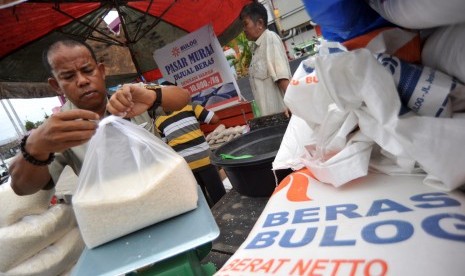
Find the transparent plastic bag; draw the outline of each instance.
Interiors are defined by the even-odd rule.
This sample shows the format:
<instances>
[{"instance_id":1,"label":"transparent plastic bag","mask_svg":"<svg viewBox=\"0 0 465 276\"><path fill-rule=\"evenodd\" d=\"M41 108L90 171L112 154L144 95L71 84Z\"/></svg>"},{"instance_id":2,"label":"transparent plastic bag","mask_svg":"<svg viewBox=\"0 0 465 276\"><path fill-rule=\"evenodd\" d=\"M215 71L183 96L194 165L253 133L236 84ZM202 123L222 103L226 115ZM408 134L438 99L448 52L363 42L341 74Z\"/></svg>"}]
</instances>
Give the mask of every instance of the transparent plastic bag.
<instances>
[{"instance_id":1,"label":"transparent plastic bag","mask_svg":"<svg viewBox=\"0 0 465 276\"><path fill-rule=\"evenodd\" d=\"M188 165L182 157L160 139L141 127L115 116L109 116L100 122L98 130L90 141L78 182L78 187L72 201L80 230L87 247L92 248L150 225L196 208L198 198L196 181Z\"/></svg>"}]
</instances>

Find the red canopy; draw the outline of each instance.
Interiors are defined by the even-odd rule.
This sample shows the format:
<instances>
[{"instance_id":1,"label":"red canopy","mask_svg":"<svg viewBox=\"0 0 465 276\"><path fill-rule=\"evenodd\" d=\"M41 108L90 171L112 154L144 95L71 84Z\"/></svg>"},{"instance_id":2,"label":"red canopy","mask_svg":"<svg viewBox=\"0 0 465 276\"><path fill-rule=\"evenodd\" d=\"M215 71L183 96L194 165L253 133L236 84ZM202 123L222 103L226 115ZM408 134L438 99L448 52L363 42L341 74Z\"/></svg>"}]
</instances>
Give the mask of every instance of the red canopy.
<instances>
[{"instance_id":1,"label":"red canopy","mask_svg":"<svg viewBox=\"0 0 465 276\"><path fill-rule=\"evenodd\" d=\"M46 35L52 31L57 29L72 22L73 19L53 10L54 4L38 3L25 3L8 8L0 10L0 16L3 26L0 31L0 55L3 57L28 43ZM60 5L60 9L75 18L79 18L91 12L100 7L100 3L72 4L65 3Z\"/></svg>"},{"instance_id":2,"label":"red canopy","mask_svg":"<svg viewBox=\"0 0 465 276\"><path fill-rule=\"evenodd\" d=\"M70 37L89 42L96 50L97 58L105 63L107 59L122 58L121 54L113 52L113 48L125 48L129 50L129 56L135 66L134 73L143 74L150 79L159 77L158 68L152 56L154 50L174 41L178 38L207 24L212 24L216 34L223 46L240 33L241 27L238 17L243 6L251 2L250 0L177 0L127 1L99 1L39 0L21 3L11 7L0 9L0 16L2 28L0 28L0 81L17 82L35 82L46 81L47 75L43 71L41 63L41 53L51 42L64 37ZM120 38L107 30L102 18L111 10L118 10L124 34Z\"/></svg>"}]
</instances>

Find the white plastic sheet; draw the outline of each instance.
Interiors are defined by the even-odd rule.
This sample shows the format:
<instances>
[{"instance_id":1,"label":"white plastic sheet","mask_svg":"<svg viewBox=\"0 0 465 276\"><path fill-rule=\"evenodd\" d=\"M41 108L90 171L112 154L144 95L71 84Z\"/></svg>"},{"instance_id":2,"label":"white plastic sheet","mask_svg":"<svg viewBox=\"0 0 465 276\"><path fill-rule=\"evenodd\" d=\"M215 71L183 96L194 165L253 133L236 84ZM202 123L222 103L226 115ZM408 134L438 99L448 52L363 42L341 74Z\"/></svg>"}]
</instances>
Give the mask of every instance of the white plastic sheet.
<instances>
[{"instance_id":1,"label":"white plastic sheet","mask_svg":"<svg viewBox=\"0 0 465 276\"><path fill-rule=\"evenodd\" d=\"M452 190L465 183L465 171L462 166L465 162L465 149L461 146L465 132L465 117L458 113L453 114L452 118L421 117L411 112L399 117L401 105L396 85L391 74L377 62L372 53L365 49L350 52L343 52L313 57L307 64L311 62L315 70L298 71L293 78L294 83L288 88L284 100L293 113L304 119L312 129L315 137L321 136L314 145L306 145L308 149L316 149L316 155L309 151L312 157L305 160L307 167L311 170L317 167L319 172L315 176L321 181L337 186L363 175L362 171L353 169L355 165L368 167L366 160L371 144L376 143L382 150L378 152L376 165L386 172L401 173L418 173L418 164L428 175L424 182L446 190ZM336 135L336 131L340 131L346 120L352 120L353 132L344 132L351 135L341 139L343 132ZM304 73L308 75L314 73L318 80L310 85L302 85L294 80L303 80L307 77ZM379 158L390 159L389 165L383 168ZM354 143L367 143L364 147L354 150ZM356 131L364 135L359 137L357 141L353 140ZM311 100L305 100L303 94L311 94ZM321 107L326 107L327 111L324 115ZM331 112L339 115L330 117ZM336 143L338 147L331 149Z\"/></svg>"},{"instance_id":2,"label":"white plastic sheet","mask_svg":"<svg viewBox=\"0 0 465 276\"><path fill-rule=\"evenodd\" d=\"M295 114L291 116L290 120L279 149L274 160L272 165L274 170L291 168L293 170L297 170L302 168L306 165L302 162L302 158L305 154L305 150L304 145L312 144L313 136L313 132L312 130L303 119L302 119Z\"/></svg>"}]
</instances>

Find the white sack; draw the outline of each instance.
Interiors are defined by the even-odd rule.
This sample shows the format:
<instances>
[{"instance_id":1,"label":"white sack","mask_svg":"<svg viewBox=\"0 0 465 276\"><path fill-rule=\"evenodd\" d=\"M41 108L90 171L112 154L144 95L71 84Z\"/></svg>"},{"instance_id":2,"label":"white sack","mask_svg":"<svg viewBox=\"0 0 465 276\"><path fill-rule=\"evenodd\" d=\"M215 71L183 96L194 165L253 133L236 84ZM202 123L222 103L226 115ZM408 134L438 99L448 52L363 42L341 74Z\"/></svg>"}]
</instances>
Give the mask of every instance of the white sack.
<instances>
[{"instance_id":1,"label":"white sack","mask_svg":"<svg viewBox=\"0 0 465 276\"><path fill-rule=\"evenodd\" d=\"M386 151L382 149L379 145L375 144L373 147L370 158L369 169L374 172L387 174L390 175L416 175L425 177L425 173L418 165L415 161L409 158L395 156Z\"/></svg>"},{"instance_id":2,"label":"white sack","mask_svg":"<svg viewBox=\"0 0 465 276\"><path fill-rule=\"evenodd\" d=\"M0 185L0 200L1 204L0 215L0 227L8 226L16 222L25 216L41 214L48 209L51 199L54 193L54 189L46 190L42 190L34 194L25 196L19 196L15 194L11 187L11 176L8 182Z\"/></svg>"},{"instance_id":3,"label":"white sack","mask_svg":"<svg viewBox=\"0 0 465 276\"><path fill-rule=\"evenodd\" d=\"M334 101L339 109L344 112L354 112L358 119L358 123L361 132L381 146L384 150L397 157L417 161L427 173L439 180L439 187L448 190L454 189L465 183L465 171L462 166L465 162L465 149L462 145L465 134L465 118L456 113L453 118L444 118L422 117L408 113L399 119L400 102L393 78L376 60L368 50L362 49L351 52L341 53L317 57L315 61L315 68L321 85ZM312 103L310 103L308 108L312 108Z\"/></svg>"},{"instance_id":4,"label":"white sack","mask_svg":"<svg viewBox=\"0 0 465 276\"><path fill-rule=\"evenodd\" d=\"M21 263L56 241L76 226L76 223L72 208L68 205L64 204L59 204L53 206L41 215L35 215L27 216L18 222L8 227L0 228L0 242L1 246L0 255L0 272L5 272Z\"/></svg>"},{"instance_id":5,"label":"white sack","mask_svg":"<svg viewBox=\"0 0 465 276\"><path fill-rule=\"evenodd\" d=\"M402 27L414 29L422 29L465 22L465 1L461 0L447 0L445 1L431 0L370 0L368 2L370 6L380 14L385 19Z\"/></svg>"},{"instance_id":6,"label":"white sack","mask_svg":"<svg viewBox=\"0 0 465 276\"><path fill-rule=\"evenodd\" d=\"M373 143L361 134L348 136L357 126L357 118L352 114L342 111L335 105L334 101L319 83L316 70L314 71L316 55L301 62L292 79L292 84L287 89L284 100L293 114L274 162L273 169L291 168L295 170L304 166L310 169L320 181L338 186L367 173L371 147ZM320 50L320 55L328 55L332 53L347 51L340 43L324 42ZM295 116L303 118L294 124L291 120ZM298 138L289 138L291 134Z\"/></svg>"},{"instance_id":7,"label":"white sack","mask_svg":"<svg viewBox=\"0 0 465 276\"><path fill-rule=\"evenodd\" d=\"M302 119L312 128L322 123L326 115L328 107L333 101L325 91L320 88L318 77L314 69L314 64L316 56L312 56L307 59L302 61L292 77L291 83L288 87L285 94L284 101L287 107L291 110L293 115L296 115Z\"/></svg>"},{"instance_id":8,"label":"white sack","mask_svg":"<svg viewBox=\"0 0 465 276\"><path fill-rule=\"evenodd\" d=\"M301 159L301 157L305 155L305 150L304 146L309 144L313 142L313 132L312 130L303 119L294 114L291 117L283 137L280 147L272 164L273 170L284 169L290 168L296 170L303 168L305 166Z\"/></svg>"},{"instance_id":9,"label":"white sack","mask_svg":"<svg viewBox=\"0 0 465 276\"><path fill-rule=\"evenodd\" d=\"M186 161L169 146L146 130L119 117L109 116L101 121L96 133L90 141L79 178L78 187L72 199L73 206L78 224L84 241L88 248L92 248L130 233L166 219L197 208L198 197L196 180Z\"/></svg>"},{"instance_id":10,"label":"white sack","mask_svg":"<svg viewBox=\"0 0 465 276\"><path fill-rule=\"evenodd\" d=\"M455 77L463 83L465 83L465 24L455 25L447 26L435 29L433 33L426 39L422 51L422 63L426 66L434 68ZM465 19L465 11L462 11L462 15ZM465 1L461 1L465 4Z\"/></svg>"},{"instance_id":11,"label":"white sack","mask_svg":"<svg viewBox=\"0 0 465 276\"><path fill-rule=\"evenodd\" d=\"M393 76L404 109L409 109L423 116L446 117L451 117L454 110L452 100L449 96L451 94L465 94L465 87L459 83L452 77L430 67L411 64L403 61L396 57L385 54L378 54L377 59ZM401 110L402 114L409 110Z\"/></svg>"},{"instance_id":12,"label":"white sack","mask_svg":"<svg viewBox=\"0 0 465 276\"><path fill-rule=\"evenodd\" d=\"M365 137L358 142L366 142L367 137L379 145L371 161L372 167L379 171L390 174L420 174L420 167L430 174L424 183L434 183L449 191L464 183L464 173L457 164L464 164L463 151L461 151L460 141L465 135L460 114L456 112L451 119L443 120L422 117L406 114L400 121L398 115L401 109L400 96L392 76L381 70L383 67L373 63L375 59L365 50L345 54L343 47L336 45L323 45L319 56L315 56L303 61L297 70L285 94L284 101L293 113L303 119L313 132L309 140L314 142L299 147L307 146L308 154L304 161L309 169L317 171L316 176L320 181L340 186L345 181L363 175L367 168L353 169L354 164L364 164L370 155L369 147L359 145L361 152L357 154L352 144L350 149L342 149L341 146L351 138L339 133L339 138L328 136L328 129L337 130L352 112L357 119L357 123ZM463 111L465 105L463 85L453 81L445 85L453 91L449 94L452 104L452 111ZM329 107L334 102L338 110L347 117L341 115L339 125L333 121L332 127L324 126ZM337 163L351 164L350 169ZM443 103L445 99L440 99L436 102ZM442 98L448 92L442 91ZM288 155L293 151L286 150ZM301 156L293 156L294 160ZM447 143L442 142L447 138ZM327 133L323 136L322 131Z\"/></svg>"},{"instance_id":13,"label":"white sack","mask_svg":"<svg viewBox=\"0 0 465 276\"><path fill-rule=\"evenodd\" d=\"M222 267L216 272L215 276L313 275L356 276L370 275L387 276L464 276L465 272L464 251L465 195L460 191L444 193L422 184L423 177L411 176L392 176L372 173L338 188L319 182L306 170L290 173L278 187L267 203L246 239Z\"/></svg>"},{"instance_id":14,"label":"white sack","mask_svg":"<svg viewBox=\"0 0 465 276\"><path fill-rule=\"evenodd\" d=\"M302 160L306 167L313 173L316 178L325 183L330 183L337 187L359 177L366 175L368 171L368 165L373 142L361 133L357 131L353 132L357 126L357 117L352 113L347 113L340 110L332 103L328 109L328 113L324 121L315 134L317 142L306 145L306 157Z\"/></svg>"},{"instance_id":15,"label":"white sack","mask_svg":"<svg viewBox=\"0 0 465 276\"><path fill-rule=\"evenodd\" d=\"M78 228L76 227L67 233L60 239L51 245L42 250L32 257L5 273L5 275L12 276L55 276L66 271L70 266L70 264L76 263L85 247Z\"/></svg>"},{"instance_id":16,"label":"white sack","mask_svg":"<svg viewBox=\"0 0 465 276\"><path fill-rule=\"evenodd\" d=\"M311 170L320 181L338 186L359 177L367 174L371 148L373 142L361 133L356 133L357 119L352 113L342 111L335 105L334 101L321 85L317 77L318 73L314 68L316 55L301 62L292 79L291 83L286 92L284 99L285 103L293 113L292 117L273 165L273 169L291 168L295 170L305 166ZM347 51L340 43L324 42L320 50L319 55L329 55L332 53ZM294 126L292 120L294 116L302 117L302 121ZM294 134L298 139L289 138L292 128L295 128Z\"/></svg>"}]
</instances>

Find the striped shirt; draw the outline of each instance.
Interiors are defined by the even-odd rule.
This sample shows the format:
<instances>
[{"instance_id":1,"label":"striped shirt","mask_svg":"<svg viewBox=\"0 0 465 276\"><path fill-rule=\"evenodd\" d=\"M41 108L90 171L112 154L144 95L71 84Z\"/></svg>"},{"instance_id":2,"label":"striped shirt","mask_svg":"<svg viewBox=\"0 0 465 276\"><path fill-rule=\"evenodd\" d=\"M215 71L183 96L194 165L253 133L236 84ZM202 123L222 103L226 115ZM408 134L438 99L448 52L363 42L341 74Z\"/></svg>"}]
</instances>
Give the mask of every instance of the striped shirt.
<instances>
[{"instance_id":1,"label":"striped shirt","mask_svg":"<svg viewBox=\"0 0 465 276\"><path fill-rule=\"evenodd\" d=\"M209 111L200 105L195 104L193 105L187 105L182 109L165 116L160 116L155 120L155 124L162 137L164 137L169 145L186 160L192 170L205 166L210 164L210 148L200 128L199 121L209 123L213 116L214 112Z\"/></svg>"}]
</instances>

